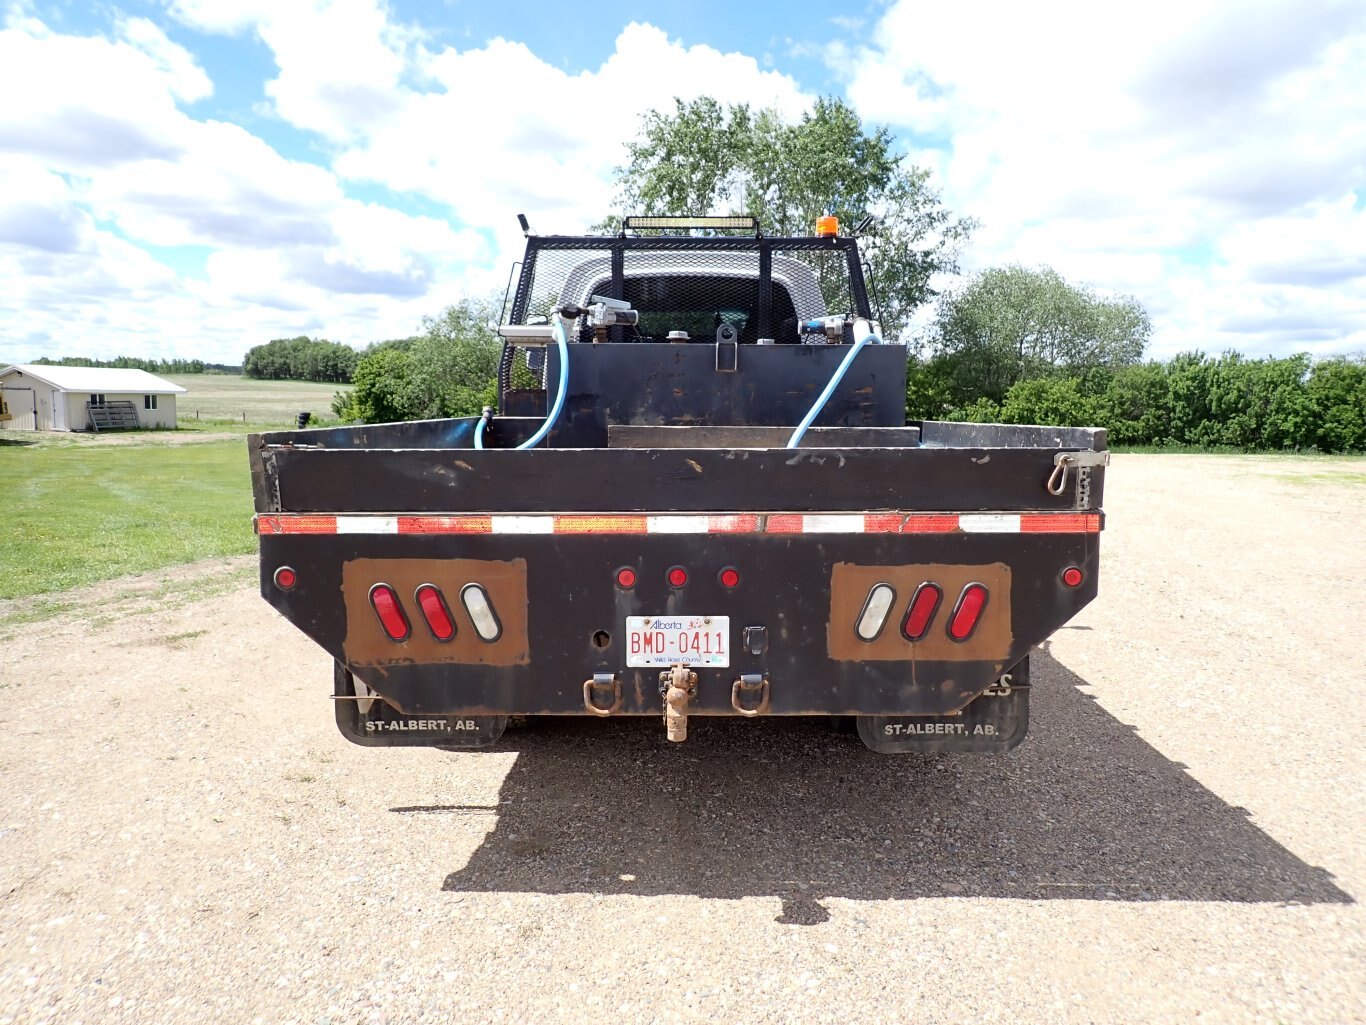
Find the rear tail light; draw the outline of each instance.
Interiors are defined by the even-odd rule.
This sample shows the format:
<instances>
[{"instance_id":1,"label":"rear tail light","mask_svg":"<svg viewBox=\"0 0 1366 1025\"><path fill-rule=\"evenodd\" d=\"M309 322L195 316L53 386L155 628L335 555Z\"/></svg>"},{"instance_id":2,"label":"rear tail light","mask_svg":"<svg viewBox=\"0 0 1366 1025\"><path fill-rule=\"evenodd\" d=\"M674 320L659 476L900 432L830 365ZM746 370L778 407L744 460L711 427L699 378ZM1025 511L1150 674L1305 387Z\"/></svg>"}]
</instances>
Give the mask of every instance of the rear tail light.
<instances>
[{"instance_id":1,"label":"rear tail light","mask_svg":"<svg viewBox=\"0 0 1366 1025\"><path fill-rule=\"evenodd\" d=\"M1074 588L1080 586L1084 579L1082 571L1076 567L1070 567L1065 569L1062 575L1062 580L1066 586Z\"/></svg>"},{"instance_id":2,"label":"rear tail light","mask_svg":"<svg viewBox=\"0 0 1366 1025\"><path fill-rule=\"evenodd\" d=\"M878 583L871 589L856 624L856 634L862 641L869 642L874 640L880 635L888 617L896 596L894 588L888 583Z\"/></svg>"},{"instance_id":3,"label":"rear tail light","mask_svg":"<svg viewBox=\"0 0 1366 1025\"><path fill-rule=\"evenodd\" d=\"M919 641L926 635L942 600L942 590L937 584L926 582L918 587L912 599L901 629L904 637L910 641Z\"/></svg>"},{"instance_id":4,"label":"rear tail light","mask_svg":"<svg viewBox=\"0 0 1366 1025\"><path fill-rule=\"evenodd\" d=\"M687 583L688 577L686 569L680 566L674 566L667 571L667 580L670 586L677 588L682 587Z\"/></svg>"},{"instance_id":5,"label":"rear tail light","mask_svg":"<svg viewBox=\"0 0 1366 1025\"><path fill-rule=\"evenodd\" d=\"M970 638L976 627L987 602L988 594L986 587L979 583L970 583L963 590L949 620L947 631L949 636L953 641L962 642Z\"/></svg>"},{"instance_id":6,"label":"rear tail light","mask_svg":"<svg viewBox=\"0 0 1366 1025\"><path fill-rule=\"evenodd\" d=\"M616 571L616 581L618 586L624 589L633 589L637 581L637 574L634 568L628 567L622 567Z\"/></svg>"},{"instance_id":7,"label":"rear tail light","mask_svg":"<svg viewBox=\"0 0 1366 1025\"><path fill-rule=\"evenodd\" d=\"M297 575L295 570L287 566L282 566L277 569L274 574L273 579L276 586L283 590L291 590L297 585Z\"/></svg>"},{"instance_id":8,"label":"rear tail light","mask_svg":"<svg viewBox=\"0 0 1366 1025\"><path fill-rule=\"evenodd\" d=\"M431 634L437 641L450 641L456 633L456 626L442 594L433 584L423 584L418 587L415 593L417 602Z\"/></svg>"},{"instance_id":9,"label":"rear tail light","mask_svg":"<svg viewBox=\"0 0 1366 1025\"><path fill-rule=\"evenodd\" d=\"M461 591L461 600L480 638L486 642L496 641L501 634L501 625L487 593L482 586L476 583L469 583Z\"/></svg>"},{"instance_id":10,"label":"rear tail light","mask_svg":"<svg viewBox=\"0 0 1366 1025\"><path fill-rule=\"evenodd\" d=\"M740 582L740 575L737 569L733 567L725 567L719 572L718 579L722 586L728 589L732 589L738 586Z\"/></svg>"},{"instance_id":11,"label":"rear tail light","mask_svg":"<svg viewBox=\"0 0 1366 1025\"><path fill-rule=\"evenodd\" d=\"M396 641L406 640L410 633L410 626L394 589L385 583L377 583L370 590L369 599L383 629L390 639Z\"/></svg>"}]
</instances>

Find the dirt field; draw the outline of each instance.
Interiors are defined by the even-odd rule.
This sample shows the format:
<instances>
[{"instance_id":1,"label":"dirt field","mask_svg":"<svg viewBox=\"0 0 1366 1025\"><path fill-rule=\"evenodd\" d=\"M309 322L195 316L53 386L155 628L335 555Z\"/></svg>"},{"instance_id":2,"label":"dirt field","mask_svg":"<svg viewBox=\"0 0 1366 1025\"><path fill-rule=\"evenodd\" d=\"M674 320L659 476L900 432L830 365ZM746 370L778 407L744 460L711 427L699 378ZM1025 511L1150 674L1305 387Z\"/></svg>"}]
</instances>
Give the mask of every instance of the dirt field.
<instances>
[{"instance_id":1,"label":"dirt field","mask_svg":"<svg viewBox=\"0 0 1366 1025\"><path fill-rule=\"evenodd\" d=\"M504 750L480 755L349 747L331 725L329 661L242 585L201 602L155 592L135 613L98 624L98 593L73 602L73 613L25 629L4 645L0 689L0 1023L739 1022L1359 1022L1366 1012L1366 721L1362 714L1366 557L1362 461L1120 455L1109 473L1102 598L1035 656L1032 736L1010 757L880 758L819 723L696 722L686 745L668 746L656 721L538 724L507 734ZM242 572L242 560L201 568L204 581Z\"/></svg>"}]
</instances>

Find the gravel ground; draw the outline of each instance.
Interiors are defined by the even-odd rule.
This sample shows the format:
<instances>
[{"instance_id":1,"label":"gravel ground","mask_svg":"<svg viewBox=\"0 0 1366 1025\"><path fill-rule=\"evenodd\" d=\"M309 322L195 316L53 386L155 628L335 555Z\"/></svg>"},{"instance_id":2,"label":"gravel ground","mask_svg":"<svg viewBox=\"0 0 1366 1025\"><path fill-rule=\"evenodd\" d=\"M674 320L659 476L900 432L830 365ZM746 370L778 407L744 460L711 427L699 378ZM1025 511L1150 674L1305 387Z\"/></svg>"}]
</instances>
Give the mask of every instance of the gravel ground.
<instances>
[{"instance_id":1,"label":"gravel ground","mask_svg":"<svg viewBox=\"0 0 1366 1025\"><path fill-rule=\"evenodd\" d=\"M110 616L88 599L61 617L9 630L0 676L0 1023L475 1022L1349 1022L1366 1020L1366 765L1359 638L1366 618L1362 461L1120 455L1109 473L1102 598L1035 656L1032 736L1009 757L881 758L818 722L698 721L684 747L668 746L658 722L531 723L490 754L350 747L331 725L329 661L240 583L203 601L193 595L236 563L178 576L187 593Z\"/></svg>"}]
</instances>

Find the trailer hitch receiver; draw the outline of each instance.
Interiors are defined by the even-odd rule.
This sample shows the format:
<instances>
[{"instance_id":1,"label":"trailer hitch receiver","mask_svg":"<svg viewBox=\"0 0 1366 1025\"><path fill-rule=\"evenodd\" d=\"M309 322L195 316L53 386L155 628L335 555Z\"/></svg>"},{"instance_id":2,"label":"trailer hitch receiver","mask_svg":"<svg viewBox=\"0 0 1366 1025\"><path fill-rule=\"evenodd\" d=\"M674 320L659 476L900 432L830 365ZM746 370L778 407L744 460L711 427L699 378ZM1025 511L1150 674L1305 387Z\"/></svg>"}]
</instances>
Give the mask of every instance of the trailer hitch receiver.
<instances>
[{"instance_id":1,"label":"trailer hitch receiver","mask_svg":"<svg viewBox=\"0 0 1366 1025\"><path fill-rule=\"evenodd\" d=\"M660 687L664 700L664 717L668 741L677 742L686 741L687 735L688 702L696 694L697 673L689 670L685 665L675 664L666 672L660 674Z\"/></svg>"}]
</instances>

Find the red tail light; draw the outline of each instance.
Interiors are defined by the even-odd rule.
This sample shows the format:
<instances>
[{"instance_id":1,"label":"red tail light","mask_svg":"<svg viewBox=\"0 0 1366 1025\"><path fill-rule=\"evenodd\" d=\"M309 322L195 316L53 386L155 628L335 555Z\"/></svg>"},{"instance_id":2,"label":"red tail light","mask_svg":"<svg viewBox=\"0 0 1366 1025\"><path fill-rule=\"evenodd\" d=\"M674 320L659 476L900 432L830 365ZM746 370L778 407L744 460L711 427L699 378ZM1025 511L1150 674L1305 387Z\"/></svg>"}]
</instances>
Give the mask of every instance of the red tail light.
<instances>
[{"instance_id":1,"label":"red tail light","mask_svg":"<svg viewBox=\"0 0 1366 1025\"><path fill-rule=\"evenodd\" d=\"M918 587L912 599L902 627L903 636L910 641L919 641L926 635L942 600L942 590L937 584L926 582Z\"/></svg>"},{"instance_id":2,"label":"red tail light","mask_svg":"<svg viewBox=\"0 0 1366 1025\"><path fill-rule=\"evenodd\" d=\"M392 587L383 583L378 583L371 588L369 598L384 631L391 640L398 641L406 640L410 633L409 623L396 594Z\"/></svg>"},{"instance_id":3,"label":"red tail light","mask_svg":"<svg viewBox=\"0 0 1366 1025\"><path fill-rule=\"evenodd\" d=\"M621 567L616 573L616 581L618 586L624 589L632 589L635 585L637 581L637 574L634 568L628 567Z\"/></svg>"},{"instance_id":4,"label":"red tail light","mask_svg":"<svg viewBox=\"0 0 1366 1025\"><path fill-rule=\"evenodd\" d=\"M416 589L415 596L423 616L432 635L437 641L448 641L453 638L456 632L456 627L442 594L433 584L423 584Z\"/></svg>"},{"instance_id":5,"label":"red tail light","mask_svg":"<svg viewBox=\"0 0 1366 1025\"><path fill-rule=\"evenodd\" d=\"M283 590L291 590L297 585L297 575L295 570L287 566L281 566L275 571L273 579L276 586Z\"/></svg>"},{"instance_id":6,"label":"red tail light","mask_svg":"<svg viewBox=\"0 0 1366 1025\"><path fill-rule=\"evenodd\" d=\"M675 566L667 571L667 580L671 587L682 587L687 583L688 577L687 570L680 566Z\"/></svg>"},{"instance_id":7,"label":"red tail light","mask_svg":"<svg viewBox=\"0 0 1366 1025\"><path fill-rule=\"evenodd\" d=\"M948 626L948 635L953 641L962 642L970 638L976 627L987 602L988 594L987 589L981 583L971 583L966 586L961 594L950 618Z\"/></svg>"},{"instance_id":8,"label":"red tail light","mask_svg":"<svg viewBox=\"0 0 1366 1025\"><path fill-rule=\"evenodd\" d=\"M740 575L737 569L733 567L725 567L720 572L718 578L721 585L728 589L732 589L738 586L740 582Z\"/></svg>"},{"instance_id":9,"label":"red tail light","mask_svg":"<svg viewBox=\"0 0 1366 1025\"><path fill-rule=\"evenodd\" d=\"M1062 575L1062 579L1065 585L1074 588L1080 586L1084 578L1081 570L1076 567L1070 567L1065 569Z\"/></svg>"}]
</instances>

